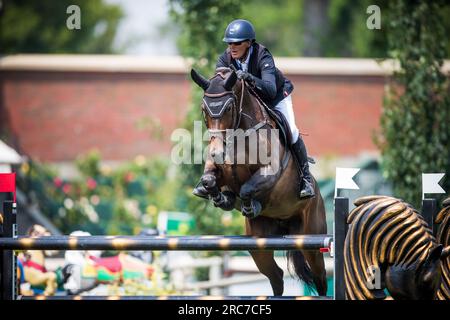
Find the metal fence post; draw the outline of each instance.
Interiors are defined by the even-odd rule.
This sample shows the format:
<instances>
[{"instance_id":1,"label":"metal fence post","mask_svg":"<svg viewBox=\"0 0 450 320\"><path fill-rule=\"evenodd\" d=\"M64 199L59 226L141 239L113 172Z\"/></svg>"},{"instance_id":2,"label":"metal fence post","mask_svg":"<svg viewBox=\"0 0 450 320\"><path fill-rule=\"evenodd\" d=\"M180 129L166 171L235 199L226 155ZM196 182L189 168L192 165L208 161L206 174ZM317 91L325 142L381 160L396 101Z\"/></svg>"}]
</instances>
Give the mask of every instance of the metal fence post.
<instances>
[{"instance_id":1,"label":"metal fence post","mask_svg":"<svg viewBox=\"0 0 450 320\"><path fill-rule=\"evenodd\" d=\"M346 220L348 214L349 206L349 199L342 197L337 197L333 200L335 201L334 224L334 234L333 238L334 242L334 282L333 280L334 288L334 296L335 300L345 300L345 291L344 268L344 244L347 231L347 227Z\"/></svg>"},{"instance_id":2,"label":"metal fence post","mask_svg":"<svg viewBox=\"0 0 450 320\"><path fill-rule=\"evenodd\" d=\"M424 219L425 220L432 231L433 234L435 234L434 221L437 211L437 203L436 199L428 198L422 200L422 211L421 213Z\"/></svg>"},{"instance_id":3,"label":"metal fence post","mask_svg":"<svg viewBox=\"0 0 450 320\"><path fill-rule=\"evenodd\" d=\"M17 276L16 272L17 268L17 262L13 250L3 250L1 253L2 259L1 264L1 300L15 300L17 297ZM16 204L12 201L5 201L3 204L3 233L0 237L13 238L17 236L16 215Z\"/></svg>"}]
</instances>

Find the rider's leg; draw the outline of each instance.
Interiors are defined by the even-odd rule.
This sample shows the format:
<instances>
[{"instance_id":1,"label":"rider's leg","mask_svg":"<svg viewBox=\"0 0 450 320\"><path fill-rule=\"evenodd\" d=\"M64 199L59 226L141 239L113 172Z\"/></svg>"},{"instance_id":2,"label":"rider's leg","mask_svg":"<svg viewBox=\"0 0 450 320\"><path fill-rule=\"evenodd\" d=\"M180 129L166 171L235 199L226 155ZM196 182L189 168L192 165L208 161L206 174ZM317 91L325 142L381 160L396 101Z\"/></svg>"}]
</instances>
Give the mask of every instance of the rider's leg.
<instances>
[{"instance_id":1,"label":"rider's leg","mask_svg":"<svg viewBox=\"0 0 450 320\"><path fill-rule=\"evenodd\" d=\"M299 174L303 173L303 182L304 183L300 182L300 198L308 198L314 196L313 178L309 171L309 166L307 154L305 145L300 135L297 127L295 122L295 118L293 110L292 101L291 95L289 95L274 107L279 110L285 117L289 125L291 133L292 140L292 148L298 169L300 171Z\"/></svg>"},{"instance_id":2,"label":"rider's leg","mask_svg":"<svg viewBox=\"0 0 450 320\"><path fill-rule=\"evenodd\" d=\"M303 182L300 193L300 198L307 198L315 196L313 179L311 174L309 170L309 166L306 149L305 145L300 135L299 135L298 139L292 146L294 153L301 171L303 172Z\"/></svg>"}]
</instances>

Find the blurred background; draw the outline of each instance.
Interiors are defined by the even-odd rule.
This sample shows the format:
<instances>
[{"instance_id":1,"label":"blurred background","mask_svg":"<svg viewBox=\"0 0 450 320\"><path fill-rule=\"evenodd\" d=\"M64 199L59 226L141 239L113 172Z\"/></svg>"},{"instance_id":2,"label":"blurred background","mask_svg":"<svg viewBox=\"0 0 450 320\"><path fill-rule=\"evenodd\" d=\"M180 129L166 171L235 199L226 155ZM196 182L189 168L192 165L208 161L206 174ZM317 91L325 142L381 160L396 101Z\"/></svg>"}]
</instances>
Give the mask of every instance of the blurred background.
<instances>
[{"instance_id":1,"label":"blurred background","mask_svg":"<svg viewBox=\"0 0 450 320\"><path fill-rule=\"evenodd\" d=\"M311 169L318 182L326 203L328 228L331 234L335 170L336 166L361 168L355 179L361 189L340 192L352 200L362 195L385 194L401 197L418 208L421 200L421 172L448 173L441 184L448 194L450 187L450 111L448 77L450 70L450 7L445 1L293 0L251 0L243 2L235 0L154 0L62 0L56 1L0 0L0 167L2 172L18 172L19 233L24 234L33 223L41 224L54 234L68 234L78 230L101 235L174 234L243 234L244 220L239 212L222 212L206 201L194 198L190 193L201 174L203 165L175 165L170 158L172 147L171 134L177 127L193 131L194 120L201 120L200 103L202 92L188 77L192 65L207 76L212 76L217 57L227 48L222 39L227 24L237 18L249 19L255 27L257 42L266 46L275 57L276 65L294 84L293 100L296 120L310 154L317 162ZM271 295L270 284L259 273L246 252L213 253L162 253L138 257L155 268L146 286L120 282L111 273L88 293L192 294ZM312 293L286 273L286 296ZM49 264L51 269L68 262L60 252ZM286 266L283 252L276 252L281 266ZM104 252L103 257L115 256L118 252ZM68 293L61 283L61 294Z\"/></svg>"}]
</instances>

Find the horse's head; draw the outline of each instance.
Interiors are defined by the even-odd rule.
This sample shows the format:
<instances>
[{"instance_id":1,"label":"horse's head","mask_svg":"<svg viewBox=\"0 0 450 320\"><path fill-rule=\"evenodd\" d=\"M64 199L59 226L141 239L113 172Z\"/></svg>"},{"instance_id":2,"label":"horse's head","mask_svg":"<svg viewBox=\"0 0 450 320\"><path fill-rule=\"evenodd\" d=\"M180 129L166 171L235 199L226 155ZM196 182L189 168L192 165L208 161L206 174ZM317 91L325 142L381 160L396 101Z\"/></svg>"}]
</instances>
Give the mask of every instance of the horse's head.
<instances>
[{"instance_id":1,"label":"horse's head","mask_svg":"<svg viewBox=\"0 0 450 320\"><path fill-rule=\"evenodd\" d=\"M240 118L239 101L233 90L233 88L237 81L237 77L236 73L228 68L218 68L215 75L209 80L205 78L193 69L191 71L191 76L194 82L204 90L203 100L201 105L202 111L206 126L210 134L210 155L214 158L218 155L224 155L224 136L227 129L235 129L239 126Z\"/></svg>"}]
</instances>

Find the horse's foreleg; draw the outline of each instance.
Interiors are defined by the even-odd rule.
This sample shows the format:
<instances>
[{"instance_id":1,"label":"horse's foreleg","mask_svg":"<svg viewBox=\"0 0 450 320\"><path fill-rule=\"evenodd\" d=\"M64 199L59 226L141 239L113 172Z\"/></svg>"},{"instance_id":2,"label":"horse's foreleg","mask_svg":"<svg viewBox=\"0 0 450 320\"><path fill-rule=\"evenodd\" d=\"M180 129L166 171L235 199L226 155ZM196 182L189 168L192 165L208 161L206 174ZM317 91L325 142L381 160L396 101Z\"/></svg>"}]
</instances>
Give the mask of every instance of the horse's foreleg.
<instances>
[{"instance_id":1,"label":"horse's foreleg","mask_svg":"<svg viewBox=\"0 0 450 320\"><path fill-rule=\"evenodd\" d=\"M274 173L274 171L271 165L266 165L257 170L247 182L243 184L240 190L240 197L242 200L242 212L246 217L253 218L259 215L262 209L261 203L257 200L260 196L265 194L271 190L276 182L278 178L278 174Z\"/></svg>"},{"instance_id":2,"label":"horse's foreleg","mask_svg":"<svg viewBox=\"0 0 450 320\"><path fill-rule=\"evenodd\" d=\"M227 211L234 209L235 201L236 201L236 197L234 193L230 191L226 191L222 192L221 191L217 183L215 176L210 175L204 176L206 175L202 176L202 181L203 185L210 195L213 202L215 206Z\"/></svg>"},{"instance_id":3,"label":"horse's foreleg","mask_svg":"<svg viewBox=\"0 0 450 320\"><path fill-rule=\"evenodd\" d=\"M208 158L206 160L203 174L200 180L203 186L210 196L215 197L217 197L218 192L220 192L217 181L218 171L218 169L212 160L212 159Z\"/></svg>"},{"instance_id":4,"label":"horse's foreleg","mask_svg":"<svg viewBox=\"0 0 450 320\"><path fill-rule=\"evenodd\" d=\"M220 182L218 181L218 177L219 173L217 167L211 162L207 161L205 165L205 169L203 174L201 178L201 182L203 186L210 196L215 206L227 211L234 209L234 205L236 200L236 196L233 192L227 191L221 192L220 187Z\"/></svg>"}]
</instances>

